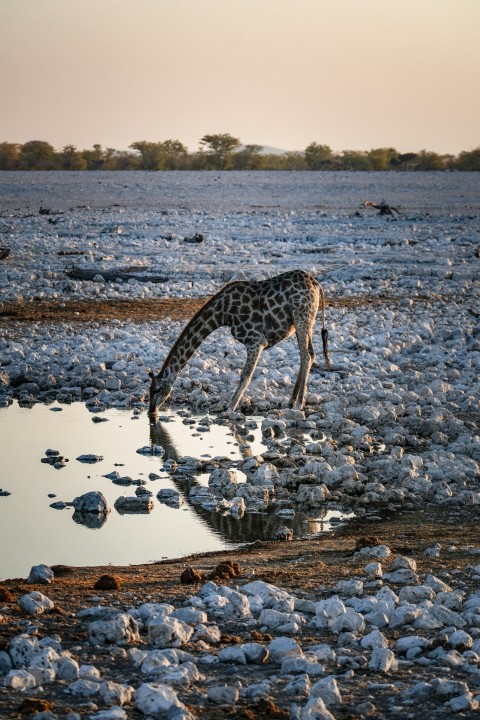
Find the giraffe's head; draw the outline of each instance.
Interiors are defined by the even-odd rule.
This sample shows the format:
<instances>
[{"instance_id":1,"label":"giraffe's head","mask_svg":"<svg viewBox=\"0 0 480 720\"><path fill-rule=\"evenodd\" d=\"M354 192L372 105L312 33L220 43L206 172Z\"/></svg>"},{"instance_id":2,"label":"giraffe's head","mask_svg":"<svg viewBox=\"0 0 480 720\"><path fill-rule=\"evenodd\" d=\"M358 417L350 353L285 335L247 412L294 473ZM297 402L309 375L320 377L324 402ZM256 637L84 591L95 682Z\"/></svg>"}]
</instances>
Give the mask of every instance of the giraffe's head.
<instances>
[{"instance_id":1,"label":"giraffe's head","mask_svg":"<svg viewBox=\"0 0 480 720\"><path fill-rule=\"evenodd\" d=\"M157 408L163 404L167 400L171 393L172 389L171 371L168 367L157 375L150 371L148 376L151 378L150 389L150 393L149 414L156 414Z\"/></svg>"}]
</instances>

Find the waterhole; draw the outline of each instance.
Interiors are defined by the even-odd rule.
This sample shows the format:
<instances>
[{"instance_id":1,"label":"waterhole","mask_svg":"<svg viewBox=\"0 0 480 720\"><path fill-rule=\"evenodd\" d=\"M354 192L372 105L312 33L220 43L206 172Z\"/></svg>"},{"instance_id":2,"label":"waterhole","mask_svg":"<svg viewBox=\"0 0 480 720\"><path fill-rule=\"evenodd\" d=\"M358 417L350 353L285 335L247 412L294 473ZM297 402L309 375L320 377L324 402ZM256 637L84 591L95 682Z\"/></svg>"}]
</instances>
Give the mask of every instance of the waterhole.
<instances>
[{"instance_id":1,"label":"waterhole","mask_svg":"<svg viewBox=\"0 0 480 720\"><path fill-rule=\"evenodd\" d=\"M206 461L222 456L240 465L248 455L259 455L264 449L260 427L262 418L257 418L257 427L249 429L248 440L237 437L230 426L202 416L185 416L181 411L164 414L155 426L150 425L147 413L112 409L95 416L82 404L21 407L16 404L0 410L0 459L2 471L0 485L0 579L26 576L35 564L87 566L140 564L202 552L226 549L242 543L273 538L276 530L285 525L292 528L296 537L327 530L347 516L333 509L315 517L296 512L293 516L278 514L280 508L275 503L262 512L247 513L240 519L190 502L189 494L192 485L208 485L209 472L191 473L181 476L171 470L178 460L187 456ZM54 510L52 503L68 503L88 491L101 491L112 511L98 523L78 515L71 506ZM121 496L133 496L139 486L152 492L153 508L148 514L120 514L113 504ZM179 491L186 500L179 510L157 500L158 490L167 488ZM68 460L60 470L42 460L48 450L55 450ZM104 476L115 471L142 485L119 486ZM164 456L141 454L138 450L160 444L165 451ZM83 455L95 455L104 459L92 463L81 462L77 458ZM243 474L238 473L240 483L245 481Z\"/></svg>"}]
</instances>

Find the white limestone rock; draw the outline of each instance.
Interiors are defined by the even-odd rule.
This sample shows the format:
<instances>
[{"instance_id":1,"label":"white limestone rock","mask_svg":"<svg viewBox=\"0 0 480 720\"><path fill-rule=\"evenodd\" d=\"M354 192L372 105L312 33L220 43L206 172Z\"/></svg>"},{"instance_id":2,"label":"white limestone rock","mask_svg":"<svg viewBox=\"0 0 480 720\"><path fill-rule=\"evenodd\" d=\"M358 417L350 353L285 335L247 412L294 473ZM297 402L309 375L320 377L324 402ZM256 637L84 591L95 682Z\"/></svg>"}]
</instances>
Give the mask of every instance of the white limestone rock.
<instances>
[{"instance_id":1,"label":"white limestone rock","mask_svg":"<svg viewBox=\"0 0 480 720\"><path fill-rule=\"evenodd\" d=\"M166 685L161 683L143 683L137 689L134 694L134 701L137 709L148 717L154 717L164 715L172 711L176 708L184 708L175 691Z\"/></svg>"},{"instance_id":2,"label":"white limestone rock","mask_svg":"<svg viewBox=\"0 0 480 720\"><path fill-rule=\"evenodd\" d=\"M94 621L89 624L88 629L89 639L92 644L97 644L101 645L109 643L122 646L131 643L139 642L140 638L138 624L132 616L126 613L115 613L110 617Z\"/></svg>"},{"instance_id":3,"label":"white limestone rock","mask_svg":"<svg viewBox=\"0 0 480 720\"><path fill-rule=\"evenodd\" d=\"M38 616L46 612L53 610L54 604L52 600L38 591L35 591L24 595L20 598L19 603L23 610L29 614L29 615Z\"/></svg>"},{"instance_id":4,"label":"white limestone rock","mask_svg":"<svg viewBox=\"0 0 480 720\"><path fill-rule=\"evenodd\" d=\"M207 692L208 699L218 705L222 705L233 706L239 701L239 691L237 687L229 685L216 685L208 688L208 694Z\"/></svg>"},{"instance_id":5,"label":"white limestone rock","mask_svg":"<svg viewBox=\"0 0 480 720\"><path fill-rule=\"evenodd\" d=\"M135 689L129 685L108 681L100 683L99 694L103 701L107 705L123 705L129 703L131 700Z\"/></svg>"},{"instance_id":6,"label":"white limestone rock","mask_svg":"<svg viewBox=\"0 0 480 720\"><path fill-rule=\"evenodd\" d=\"M31 568L29 576L27 579L27 583L34 584L51 584L54 578L54 574L50 567L44 564L40 564Z\"/></svg>"},{"instance_id":7,"label":"white limestone rock","mask_svg":"<svg viewBox=\"0 0 480 720\"><path fill-rule=\"evenodd\" d=\"M298 656L303 657L303 651L300 645L293 638L282 636L275 638L269 643L268 648L271 663L280 663L287 657Z\"/></svg>"},{"instance_id":8,"label":"white limestone rock","mask_svg":"<svg viewBox=\"0 0 480 720\"><path fill-rule=\"evenodd\" d=\"M33 688L36 687L36 682L35 678L31 673L24 669L17 669L15 670L10 670L5 677L3 681L4 687L19 691L24 692Z\"/></svg>"},{"instance_id":9,"label":"white limestone rock","mask_svg":"<svg viewBox=\"0 0 480 720\"><path fill-rule=\"evenodd\" d=\"M368 667L372 670L375 670L383 672L388 672L396 670L398 664L393 652L387 648L377 648L373 650Z\"/></svg>"},{"instance_id":10,"label":"white limestone rock","mask_svg":"<svg viewBox=\"0 0 480 720\"><path fill-rule=\"evenodd\" d=\"M320 697L328 708L342 703L342 699L338 684L334 677L328 676L317 681L311 688L311 696L315 698Z\"/></svg>"},{"instance_id":11,"label":"white limestone rock","mask_svg":"<svg viewBox=\"0 0 480 720\"><path fill-rule=\"evenodd\" d=\"M152 618L148 622L148 639L150 644L157 648L168 648L179 647L188 642L193 634L193 628L186 623L169 616L163 617L157 616Z\"/></svg>"},{"instance_id":12,"label":"white limestone rock","mask_svg":"<svg viewBox=\"0 0 480 720\"><path fill-rule=\"evenodd\" d=\"M20 634L11 639L7 647L10 658L14 668L23 668L31 663L32 659L39 651L39 645L38 640L35 636L31 636L27 634Z\"/></svg>"}]
</instances>

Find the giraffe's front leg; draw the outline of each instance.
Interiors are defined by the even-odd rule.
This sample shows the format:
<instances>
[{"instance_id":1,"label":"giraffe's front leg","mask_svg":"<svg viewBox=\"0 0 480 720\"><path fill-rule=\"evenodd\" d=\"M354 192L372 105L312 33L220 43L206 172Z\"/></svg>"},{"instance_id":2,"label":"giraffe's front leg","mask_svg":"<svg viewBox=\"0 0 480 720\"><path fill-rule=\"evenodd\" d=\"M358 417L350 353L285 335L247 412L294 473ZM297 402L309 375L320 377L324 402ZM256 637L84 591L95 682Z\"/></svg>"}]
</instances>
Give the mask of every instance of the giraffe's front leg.
<instances>
[{"instance_id":1,"label":"giraffe's front leg","mask_svg":"<svg viewBox=\"0 0 480 720\"><path fill-rule=\"evenodd\" d=\"M235 411L242 397L245 390L250 382L258 362L260 356L262 352L267 346L267 341L263 338L260 342L247 346L247 355L245 364L242 371L239 384L233 397L227 408L228 411Z\"/></svg>"}]
</instances>

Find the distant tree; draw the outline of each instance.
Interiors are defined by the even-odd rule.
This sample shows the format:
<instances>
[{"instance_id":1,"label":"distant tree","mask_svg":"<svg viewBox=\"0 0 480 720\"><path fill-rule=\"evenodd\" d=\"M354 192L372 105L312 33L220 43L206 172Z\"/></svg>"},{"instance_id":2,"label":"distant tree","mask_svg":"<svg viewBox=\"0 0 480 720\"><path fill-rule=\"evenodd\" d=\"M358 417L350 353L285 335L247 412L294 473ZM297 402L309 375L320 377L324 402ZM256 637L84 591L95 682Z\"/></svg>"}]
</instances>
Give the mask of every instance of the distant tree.
<instances>
[{"instance_id":1,"label":"distant tree","mask_svg":"<svg viewBox=\"0 0 480 720\"><path fill-rule=\"evenodd\" d=\"M199 144L207 147L206 151L211 165L214 169L221 170L231 169L232 165L232 153L234 149L240 146L240 140L227 133L221 134L209 134L202 137Z\"/></svg>"},{"instance_id":2,"label":"distant tree","mask_svg":"<svg viewBox=\"0 0 480 720\"><path fill-rule=\"evenodd\" d=\"M385 171L391 169L398 157L398 151L393 148L378 148L368 151L367 155L370 165L370 169L376 171Z\"/></svg>"},{"instance_id":3,"label":"distant tree","mask_svg":"<svg viewBox=\"0 0 480 720\"><path fill-rule=\"evenodd\" d=\"M346 150L341 153L340 160L340 168L344 170L367 171L372 169L370 160L367 154L363 151Z\"/></svg>"},{"instance_id":4,"label":"distant tree","mask_svg":"<svg viewBox=\"0 0 480 720\"><path fill-rule=\"evenodd\" d=\"M437 153L423 150L417 154L415 164L417 170L445 170L445 161L443 157Z\"/></svg>"},{"instance_id":5,"label":"distant tree","mask_svg":"<svg viewBox=\"0 0 480 720\"><path fill-rule=\"evenodd\" d=\"M313 170L319 170L330 169L334 164L335 159L331 148L327 145L322 145L315 142L312 142L305 150L304 156L308 169Z\"/></svg>"},{"instance_id":6,"label":"distant tree","mask_svg":"<svg viewBox=\"0 0 480 720\"><path fill-rule=\"evenodd\" d=\"M178 169L183 165L185 165L186 158L188 154L188 148L178 140L169 139L160 143L163 156L163 163L164 167L161 169L172 170Z\"/></svg>"},{"instance_id":7,"label":"distant tree","mask_svg":"<svg viewBox=\"0 0 480 720\"><path fill-rule=\"evenodd\" d=\"M28 142L21 146L20 155L20 168L28 170L51 170L56 168L56 155L53 146L44 141L33 140Z\"/></svg>"},{"instance_id":8,"label":"distant tree","mask_svg":"<svg viewBox=\"0 0 480 720\"><path fill-rule=\"evenodd\" d=\"M237 170L257 170L261 168L263 159L261 153L262 145L251 144L244 146L232 155L233 168Z\"/></svg>"},{"instance_id":9,"label":"distant tree","mask_svg":"<svg viewBox=\"0 0 480 720\"><path fill-rule=\"evenodd\" d=\"M171 170L175 169L184 162L188 152L186 147L179 140L167 140L163 142L136 141L129 146L140 154L140 167L144 170Z\"/></svg>"},{"instance_id":10,"label":"distant tree","mask_svg":"<svg viewBox=\"0 0 480 720\"><path fill-rule=\"evenodd\" d=\"M66 145L58 156L58 165L60 169L67 170L85 170L87 167L87 163L82 153L78 151L74 145Z\"/></svg>"},{"instance_id":11,"label":"distant tree","mask_svg":"<svg viewBox=\"0 0 480 720\"><path fill-rule=\"evenodd\" d=\"M480 146L475 149L470 151L465 151L461 152L455 164L454 165L457 169L465 171L480 171Z\"/></svg>"},{"instance_id":12,"label":"distant tree","mask_svg":"<svg viewBox=\"0 0 480 720\"><path fill-rule=\"evenodd\" d=\"M86 150L82 151L82 155L85 160L87 164L87 170L99 170L103 169L104 163L105 158L104 153L100 144L94 144L93 150Z\"/></svg>"},{"instance_id":13,"label":"distant tree","mask_svg":"<svg viewBox=\"0 0 480 720\"><path fill-rule=\"evenodd\" d=\"M415 161L417 157L417 153L409 152L411 153L407 153L399 154L396 158L392 158L390 165L393 169L404 170L410 170L415 169Z\"/></svg>"},{"instance_id":14,"label":"distant tree","mask_svg":"<svg viewBox=\"0 0 480 720\"><path fill-rule=\"evenodd\" d=\"M0 170L14 170L18 169L20 160L20 145L15 143L3 142L0 145Z\"/></svg>"}]
</instances>

